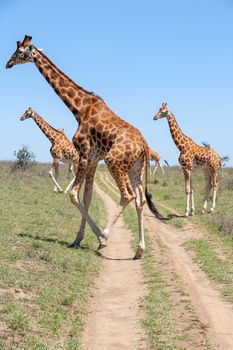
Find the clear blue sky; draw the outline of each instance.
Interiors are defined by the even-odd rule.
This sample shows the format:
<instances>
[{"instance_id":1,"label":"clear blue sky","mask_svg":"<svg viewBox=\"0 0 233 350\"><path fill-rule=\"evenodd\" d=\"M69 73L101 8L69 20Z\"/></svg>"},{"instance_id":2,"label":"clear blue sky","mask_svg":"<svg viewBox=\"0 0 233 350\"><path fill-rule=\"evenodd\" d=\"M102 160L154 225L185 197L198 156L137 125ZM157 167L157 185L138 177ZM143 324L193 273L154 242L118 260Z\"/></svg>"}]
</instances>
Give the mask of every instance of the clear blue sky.
<instances>
[{"instance_id":1,"label":"clear blue sky","mask_svg":"<svg viewBox=\"0 0 233 350\"><path fill-rule=\"evenodd\" d=\"M50 161L50 143L32 120L19 121L20 116L30 106L52 125L58 128L64 127L68 137L72 138L77 128L77 124L73 116L32 63L16 66L9 70L5 70L5 64L15 50L17 40L22 40L25 34L31 35L35 46L44 49L44 53L62 70L83 87L100 95L114 112L141 130L151 147L159 152L163 158L172 164L177 164L178 151L171 138L166 119L153 122L152 117L159 108L162 102L166 102L175 115L183 132L198 143L205 139L221 155L229 155L231 159L229 166L233 164L233 0L140 0L119 0L115 1L103 0L78 1L73 0L59 1L0 0L0 30L1 34L0 87L1 97L0 160L14 159L13 152L25 144L36 154L38 161Z\"/></svg>"}]
</instances>

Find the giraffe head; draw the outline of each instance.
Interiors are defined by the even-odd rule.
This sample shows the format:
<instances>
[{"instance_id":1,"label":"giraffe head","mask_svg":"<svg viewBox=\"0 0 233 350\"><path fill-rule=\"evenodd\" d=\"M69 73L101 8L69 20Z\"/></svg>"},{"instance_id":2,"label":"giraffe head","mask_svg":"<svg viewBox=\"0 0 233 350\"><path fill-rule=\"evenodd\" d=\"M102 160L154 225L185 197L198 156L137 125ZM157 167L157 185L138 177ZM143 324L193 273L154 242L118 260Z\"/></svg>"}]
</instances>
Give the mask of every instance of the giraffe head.
<instances>
[{"instance_id":1,"label":"giraffe head","mask_svg":"<svg viewBox=\"0 0 233 350\"><path fill-rule=\"evenodd\" d=\"M33 117L34 112L33 111L31 107L29 107L20 118L20 121L24 121L26 119Z\"/></svg>"},{"instance_id":2,"label":"giraffe head","mask_svg":"<svg viewBox=\"0 0 233 350\"><path fill-rule=\"evenodd\" d=\"M19 64L23 64L29 62L33 62L34 58L33 57L33 52L35 49L31 42L32 37L27 35L25 35L24 39L21 43L21 41L17 41L17 48L6 65L6 68L11 68L15 65Z\"/></svg>"},{"instance_id":3,"label":"giraffe head","mask_svg":"<svg viewBox=\"0 0 233 350\"><path fill-rule=\"evenodd\" d=\"M167 103L162 103L162 105L158 112L154 115L153 120L157 120L161 118L165 118L166 116L166 118L170 115L170 111L167 107Z\"/></svg>"}]
</instances>

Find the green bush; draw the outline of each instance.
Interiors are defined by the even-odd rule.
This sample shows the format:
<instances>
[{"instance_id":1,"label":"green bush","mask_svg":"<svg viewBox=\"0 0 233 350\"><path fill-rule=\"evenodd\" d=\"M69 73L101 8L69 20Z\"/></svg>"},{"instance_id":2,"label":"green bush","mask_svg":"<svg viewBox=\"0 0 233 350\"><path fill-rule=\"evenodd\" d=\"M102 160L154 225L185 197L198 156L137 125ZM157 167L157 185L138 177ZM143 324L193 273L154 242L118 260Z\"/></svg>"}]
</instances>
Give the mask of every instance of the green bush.
<instances>
[{"instance_id":1,"label":"green bush","mask_svg":"<svg viewBox=\"0 0 233 350\"><path fill-rule=\"evenodd\" d=\"M14 156L16 157L16 160L12 168L13 172L15 170L21 169L19 170L25 170L30 166L33 164L35 164L35 160L36 156L34 153L29 150L29 146L25 145L22 145L22 148L17 151L14 152Z\"/></svg>"}]
</instances>

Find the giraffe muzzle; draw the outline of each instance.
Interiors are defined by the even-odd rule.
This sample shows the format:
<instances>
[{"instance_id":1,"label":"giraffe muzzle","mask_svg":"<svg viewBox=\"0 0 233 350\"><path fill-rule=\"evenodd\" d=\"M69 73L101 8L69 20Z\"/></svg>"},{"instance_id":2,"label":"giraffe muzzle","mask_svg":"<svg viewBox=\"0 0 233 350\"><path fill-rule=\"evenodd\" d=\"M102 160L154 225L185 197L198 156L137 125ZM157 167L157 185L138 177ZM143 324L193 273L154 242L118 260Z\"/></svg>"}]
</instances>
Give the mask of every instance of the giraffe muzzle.
<instances>
[{"instance_id":1,"label":"giraffe muzzle","mask_svg":"<svg viewBox=\"0 0 233 350\"><path fill-rule=\"evenodd\" d=\"M12 68L14 66L14 62L10 60L9 60L6 65L6 69Z\"/></svg>"}]
</instances>

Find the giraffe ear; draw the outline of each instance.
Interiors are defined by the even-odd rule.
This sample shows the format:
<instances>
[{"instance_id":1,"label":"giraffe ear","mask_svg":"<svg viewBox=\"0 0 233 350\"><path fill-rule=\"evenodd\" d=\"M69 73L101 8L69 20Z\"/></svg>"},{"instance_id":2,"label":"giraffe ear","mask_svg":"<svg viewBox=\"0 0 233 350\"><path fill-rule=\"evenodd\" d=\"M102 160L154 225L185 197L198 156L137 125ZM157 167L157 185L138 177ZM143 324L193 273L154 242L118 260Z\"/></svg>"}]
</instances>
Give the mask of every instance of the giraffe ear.
<instances>
[{"instance_id":1,"label":"giraffe ear","mask_svg":"<svg viewBox=\"0 0 233 350\"><path fill-rule=\"evenodd\" d=\"M22 44L21 41L17 41L17 47L18 49L21 44Z\"/></svg>"},{"instance_id":2,"label":"giraffe ear","mask_svg":"<svg viewBox=\"0 0 233 350\"><path fill-rule=\"evenodd\" d=\"M32 39L32 36L25 35L23 42L23 45L29 45Z\"/></svg>"}]
</instances>

